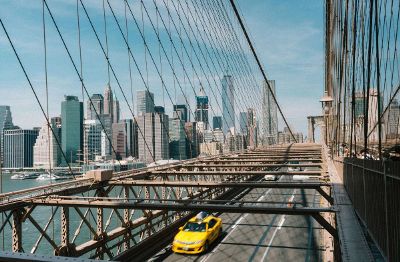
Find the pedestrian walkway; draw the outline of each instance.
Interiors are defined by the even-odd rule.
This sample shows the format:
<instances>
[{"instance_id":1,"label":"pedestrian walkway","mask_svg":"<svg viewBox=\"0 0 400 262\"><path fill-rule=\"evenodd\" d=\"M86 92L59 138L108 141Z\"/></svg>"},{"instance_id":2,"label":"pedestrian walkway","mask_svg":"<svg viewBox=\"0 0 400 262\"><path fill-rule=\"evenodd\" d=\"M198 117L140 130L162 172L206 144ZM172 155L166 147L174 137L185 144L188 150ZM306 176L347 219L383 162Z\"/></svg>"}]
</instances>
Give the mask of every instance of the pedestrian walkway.
<instances>
[{"instance_id":1,"label":"pedestrian walkway","mask_svg":"<svg viewBox=\"0 0 400 262\"><path fill-rule=\"evenodd\" d=\"M327 162L329 175L333 186L333 194L335 206L338 212L336 216L337 220L337 228L342 257L342 261L361 261L365 262L370 261L374 261L374 259L356 214L353 206L344 186L342 181L337 173L335 166L332 160L329 158Z\"/></svg>"}]
</instances>

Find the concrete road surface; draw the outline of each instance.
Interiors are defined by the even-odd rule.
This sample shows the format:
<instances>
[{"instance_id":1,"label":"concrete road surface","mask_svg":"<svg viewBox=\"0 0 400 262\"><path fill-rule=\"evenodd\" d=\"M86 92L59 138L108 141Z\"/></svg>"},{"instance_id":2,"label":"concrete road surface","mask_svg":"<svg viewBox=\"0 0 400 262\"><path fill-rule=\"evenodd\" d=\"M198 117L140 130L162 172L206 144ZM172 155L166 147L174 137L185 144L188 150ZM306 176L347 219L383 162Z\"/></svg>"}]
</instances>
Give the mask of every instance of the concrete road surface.
<instances>
[{"instance_id":1,"label":"concrete road surface","mask_svg":"<svg viewBox=\"0 0 400 262\"><path fill-rule=\"evenodd\" d=\"M322 228L313 218L304 216L274 215L250 214L246 214L244 209L242 214L220 214L223 222L223 234L221 238L214 243L206 254L198 255L185 255L172 253L170 246L152 258L152 261L254 261L322 261L322 253L323 249L321 237ZM299 202L308 206L319 205L320 198L315 190L287 189L252 189L242 200L273 201L290 201ZM286 181L290 178L280 178L280 181ZM286 205L281 203L275 205L279 206Z\"/></svg>"}]
</instances>

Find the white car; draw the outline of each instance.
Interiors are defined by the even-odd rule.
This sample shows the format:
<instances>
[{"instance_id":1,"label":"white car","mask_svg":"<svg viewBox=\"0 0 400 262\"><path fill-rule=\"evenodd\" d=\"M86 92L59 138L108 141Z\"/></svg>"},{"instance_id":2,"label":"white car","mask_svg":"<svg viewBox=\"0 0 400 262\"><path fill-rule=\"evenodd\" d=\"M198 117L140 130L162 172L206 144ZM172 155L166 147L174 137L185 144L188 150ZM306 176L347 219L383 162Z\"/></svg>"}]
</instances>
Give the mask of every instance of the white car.
<instances>
[{"instance_id":1,"label":"white car","mask_svg":"<svg viewBox=\"0 0 400 262\"><path fill-rule=\"evenodd\" d=\"M277 180L277 176L275 175L268 174L270 175L265 175L264 178L266 181L273 181Z\"/></svg>"},{"instance_id":2,"label":"white car","mask_svg":"<svg viewBox=\"0 0 400 262\"><path fill-rule=\"evenodd\" d=\"M310 178L310 176L304 175L293 175L293 180L297 180L302 181L309 180Z\"/></svg>"}]
</instances>

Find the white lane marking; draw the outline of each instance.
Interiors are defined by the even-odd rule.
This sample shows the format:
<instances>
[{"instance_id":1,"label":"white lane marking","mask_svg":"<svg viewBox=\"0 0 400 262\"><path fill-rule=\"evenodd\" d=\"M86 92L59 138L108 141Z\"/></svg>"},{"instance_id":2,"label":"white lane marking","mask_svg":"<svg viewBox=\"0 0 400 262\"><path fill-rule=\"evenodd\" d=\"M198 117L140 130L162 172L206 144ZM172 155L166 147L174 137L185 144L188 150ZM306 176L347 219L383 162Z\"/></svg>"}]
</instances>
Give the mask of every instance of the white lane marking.
<instances>
[{"instance_id":1,"label":"white lane marking","mask_svg":"<svg viewBox=\"0 0 400 262\"><path fill-rule=\"evenodd\" d=\"M266 250L262 257L261 261L264 261L269 251L271 245L276 235L276 232L277 234L279 228L276 228L269 242ZM283 226L283 223L282 224Z\"/></svg>"},{"instance_id":2,"label":"white lane marking","mask_svg":"<svg viewBox=\"0 0 400 262\"><path fill-rule=\"evenodd\" d=\"M285 214L281 219L281 220L278 226L278 230L280 230L282 227L285 221Z\"/></svg>"},{"instance_id":3,"label":"white lane marking","mask_svg":"<svg viewBox=\"0 0 400 262\"><path fill-rule=\"evenodd\" d=\"M281 229L283 225L285 220L285 216L283 216L280 222L278 227L275 230L267 246L267 248L262 257L261 261L265 261L265 259L268 254L272 243L275 237L277 232ZM292 202L294 199L294 195L296 190L294 190L292 196L291 196L289 201Z\"/></svg>"},{"instance_id":4,"label":"white lane marking","mask_svg":"<svg viewBox=\"0 0 400 262\"><path fill-rule=\"evenodd\" d=\"M234 225L231 226L231 230L228 233L224 238L224 239L228 239L229 236L234 232L236 227L238 226L241 221L247 217L248 213L244 213L246 214L241 215L236 221ZM212 254L216 252L213 252L218 249L222 244L222 242L221 242L213 249L214 250L205 256L200 262L204 262L207 261ZM269 193L272 189L273 188L270 188L261 196L255 201L259 202L262 201ZM281 178L277 180L279 181L282 177Z\"/></svg>"},{"instance_id":5,"label":"white lane marking","mask_svg":"<svg viewBox=\"0 0 400 262\"><path fill-rule=\"evenodd\" d=\"M236 228L241 221L246 217L246 215L242 215L237 221L234 225L231 226L231 230L232 229Z\"/></svg>"}]
</instances>

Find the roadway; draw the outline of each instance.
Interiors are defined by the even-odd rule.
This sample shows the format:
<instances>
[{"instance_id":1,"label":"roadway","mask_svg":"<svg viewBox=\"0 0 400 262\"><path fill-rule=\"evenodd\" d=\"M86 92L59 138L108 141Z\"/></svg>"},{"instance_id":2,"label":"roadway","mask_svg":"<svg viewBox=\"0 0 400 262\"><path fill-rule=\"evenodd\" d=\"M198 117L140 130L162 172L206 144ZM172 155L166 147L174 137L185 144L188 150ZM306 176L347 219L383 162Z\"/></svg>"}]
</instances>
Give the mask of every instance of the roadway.
<instances>
[{"instance_id":1,"label":"roadway","mask_svg":"<svg viewBox=\"0 0 400 262\"><path fill-rule=\"evenodd\" d=\"M229 214L225 213L219 215L223 221L223 233L221 238L211 245L209 250L206 254L194 256L194 255L173 254L169 246L150 260L155 261L270 261L322 261L322 245L321 235L323 228L311 217L301 216L250 214ZM319 206L320 197L315 190L289 189L253 189L241 199L244 200L269 201L286 202L290 200L295 202L309 206ZM290 181L288 177L281 177L279 181ZM286 205L281 203L275 205L279 206Z\"/></svg>"}]
</instances>

